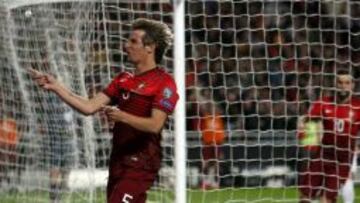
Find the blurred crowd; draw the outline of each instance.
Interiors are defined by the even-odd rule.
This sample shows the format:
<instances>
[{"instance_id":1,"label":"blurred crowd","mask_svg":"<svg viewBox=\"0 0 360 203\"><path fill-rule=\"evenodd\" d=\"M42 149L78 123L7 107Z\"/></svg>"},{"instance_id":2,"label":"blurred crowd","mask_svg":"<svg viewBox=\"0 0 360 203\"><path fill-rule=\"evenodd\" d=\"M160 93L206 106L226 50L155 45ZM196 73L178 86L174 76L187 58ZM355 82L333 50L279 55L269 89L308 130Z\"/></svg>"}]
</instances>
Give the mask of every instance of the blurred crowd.
<instances>
[{"instance_id":1,"label":"blurred crowd","mask_svg":"<svg viewBox=\"0 0 360 203\"><path fill-rule=\"evenodd\" d=\"M358 84L360 72L360 2L352 0L326 1L295 1L291 0L273 1L234 1L208 0L206 1L186 1L186 64L187 124L188 130L201 131L201 118L212 112L223 118L225 130L233 131L242 130L295 130L298 116L306 113L309 104L321 96L330 95L334 89L335 72L339 69L351 69ZM62 10L54 14L52 21L48 19L49 12L42 12L41 8L33 7L34 18L15 18L18 25L16 35L20 36L16 41L17 46L26 48L17 50L21 67L29 61L41 62L49 57L58 68L59 75L64 78L68 77L69 86L76 90L83 91L79 86L80 70L76 61L80 59L86 61L84 70L86 93L91 97L102 89L117 72L122 71L124 61L126 67L126 55L121 48L126 37L127 23L137 17L147 17L162 20L172 25L173 9L169 4L120 3L116 5L110 4L98 4L89 16L84 15L83 27L76 27L84 32L79 32L81 39L77 41L74 27L70 26L68 22L73 22L78 11L69 4L56 5ZM4 60L1 75L12 75L2 79L3 92L12 90L12 95L0 102L4 105L0 110L15 109L21 112L24 107L16 94L22 94L21 90L13 90L19 86L18 81L9 79L17 76L9 61ZM107 132L109 125L102 114L95 119L96 132ZM171 70L171 50L164 65ZM27 115L19 112L16 118L26 119ZM83 55L76 53L77 49L84 51ZM101 8L105 5L106 16ZM49 55L41 53L51 50ZM355 93L360 93L358 85ZM82 12L88 12L86 6ZM27 22L30 26L22 27Z\"/></svg>"},{"instance_id":2,"label":"blurred crowd","mask_svg":"<svg viewBox=\"0 0 360 203\"><path fill-rule=\"evenodd\" d=\"M206 103L214 102L221 113L226 124L226 130L270 130L274 129L295 130L298 116L306 113L309 104L321 96L330 95L334 89L334 75L338 69L351 69L356 79L360 76L360 40L358 36L360 31L360 3L353 1L285 1L254 2L244 1L190 1L187 5L188 10L186 38L187 46L187 74L186 78L187 90L187 122L188 130L199 130L199 117L214 109L206 109Z\"/></svg>"}]
</instances>

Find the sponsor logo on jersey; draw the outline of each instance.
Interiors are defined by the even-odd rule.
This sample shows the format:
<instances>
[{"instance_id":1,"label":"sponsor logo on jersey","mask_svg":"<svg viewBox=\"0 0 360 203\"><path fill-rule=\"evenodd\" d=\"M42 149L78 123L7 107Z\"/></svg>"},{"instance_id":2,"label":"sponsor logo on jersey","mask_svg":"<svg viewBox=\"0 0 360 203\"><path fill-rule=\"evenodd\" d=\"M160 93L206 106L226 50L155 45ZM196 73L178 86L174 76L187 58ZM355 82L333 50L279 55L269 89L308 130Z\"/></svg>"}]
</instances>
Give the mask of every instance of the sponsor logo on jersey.
<instances>
[{"instance_id":1,"label":"sponsor logo on jersey","mask_svg":"<svg viewBox=\"0 0 360 203\"><path fill-rule=\"evenodd\" d=\"M146 83L145 82L142 82L137 86L137 90L143 89L146 85Z\"/></svg>"}]
</instances>

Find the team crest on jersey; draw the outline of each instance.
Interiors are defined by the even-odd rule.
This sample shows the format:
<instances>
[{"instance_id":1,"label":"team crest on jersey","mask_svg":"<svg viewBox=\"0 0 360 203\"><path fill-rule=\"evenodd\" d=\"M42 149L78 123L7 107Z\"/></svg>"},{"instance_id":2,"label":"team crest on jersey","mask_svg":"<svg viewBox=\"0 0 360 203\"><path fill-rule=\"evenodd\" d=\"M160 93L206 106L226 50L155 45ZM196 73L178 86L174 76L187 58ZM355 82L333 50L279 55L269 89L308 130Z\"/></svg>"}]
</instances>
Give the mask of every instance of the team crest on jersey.
<instances>
[{"instance_id":1,"label":"team crest on jersey","mask_svg":"<svg viewBox=\"0 0 360 203\"><path fill-rule=\"evenodd\" d=\"M166 98L167 99L171 97L173 93L171 89L167 87L165 89L164 87L163 94L164 98Z\"/></svg>"},{"instance_id":2,"label":"team crest on jersey","mask_svg":"<svg viewBox=\"0 0 360 203\"><path fill-rule=\"evenodd\" d=\"M146 83L145 82L141 82L137 87L138 91L139 89L143 89L146 85Z\"/></svg>"}]
</instances>

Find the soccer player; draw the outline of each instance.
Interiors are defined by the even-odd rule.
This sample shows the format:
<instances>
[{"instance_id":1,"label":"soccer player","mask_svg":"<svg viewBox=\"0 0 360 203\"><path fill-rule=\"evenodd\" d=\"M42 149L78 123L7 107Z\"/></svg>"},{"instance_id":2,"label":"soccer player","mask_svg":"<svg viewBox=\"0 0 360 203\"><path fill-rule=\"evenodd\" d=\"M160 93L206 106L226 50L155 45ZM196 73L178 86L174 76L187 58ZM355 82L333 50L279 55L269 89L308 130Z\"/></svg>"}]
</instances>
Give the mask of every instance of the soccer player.
<instances>
[{"instance_id":1,"label":"soccer player","mask_svg":"<svg viewBox=\"0 0 360 203\"><path fill-rule=\"evenodd\" d=\"M31 75L39 85L47 90L53 91L69 105L85 115L93 114L100 110L104 110L109 120L116 122L113 131L112 149L109 166L109 176L107 190L107 203L144 203L146 199L146 192L152 185L159 171L161 159L161 131L169 115L174 110L178 97L176 86L173 78L158 65L161 61L166 50L172 42L172 34L167 25L157 21L145 19L137 19L132 24L132 31L125 46L128 57L135 67L134 74L127 72L120 73L104 90L90 99L86 99L71 92L57 81L51 75L34 70L30 70ZM116 106L107 106L111 104Z\"/></svg>"},{"instance_id":2,"label":"soccer player","mask_svg":"<svg viewBox=\"0 0 360 203\"><path fill-rule=\"evenodd\" d=\"M71 133L74 129L72 128L73 118L71 109L63 104L63 102L51 92L45 92L42 96L42 100L47 107L40 106L34 108L39 111L37 115L40 126L40 132L43 139L43 145L46 156L46 162L50 167L49 172L50 184L49 197L51 203L57 203L61 202L62 191L66 189L66 185L70 169L74 162L75 147L74 138Z\"/></svg>"},{"instance_id":3,"label":"soccer player","mask_svg":"<svg viewBox=\"0 0 360 203\"><path fill-rule=\"evenodd\" d=\"M312 199L319 198L322 203L335 203L337 198L338 192L341 186L348 179L356 145L356 136L359 131L360 117L360 99L352 95L354 84L353 78L347 70L342 70L337 72L336 81L336 91L335 95L328 97L324 97L313 103L307 116L307 120L317 119L321 119L324 131L321 140L321 144L317 153L310 161L307 167L300 171L299 181L300 203L310 203Z\"/></svg>"}]
</instances>

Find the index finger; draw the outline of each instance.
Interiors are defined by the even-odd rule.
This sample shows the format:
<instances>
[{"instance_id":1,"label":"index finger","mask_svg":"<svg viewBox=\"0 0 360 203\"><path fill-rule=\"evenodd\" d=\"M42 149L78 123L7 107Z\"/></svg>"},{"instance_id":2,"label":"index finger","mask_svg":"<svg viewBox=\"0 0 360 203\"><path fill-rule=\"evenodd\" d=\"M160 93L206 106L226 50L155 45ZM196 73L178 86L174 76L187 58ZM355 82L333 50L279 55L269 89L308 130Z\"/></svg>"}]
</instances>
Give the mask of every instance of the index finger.
<instances>
[{"instance_id":1,"label":"index finger","mask_svg":"<svg viewBox=\"0 0 360 203\"><path fill-rule=\"evenodd\" d=\"M106 112L108 112L112 111L117 110L117 107L113 106L111 106L105 105L107 106L103 106L103 110Z\"/></svg>"},{"instance_id":2,"label":"index finger","mask_svg":"<svg viewBox=\"0 0 360 203\"><path fill-rule=\"evenodd\" d=\"M36 70L32 68L29 68L27 69L31 76L36 77L43 75L41 72Z\"/></svg>"},{"instance_id":3,"label":"index finger","mask_svg":"<svg viewBox=\"0 0 360 203\"><path fill-rule=\"evenodd\" d=\"M106 112L107 111L111 110L111 106L110 106L104 105L106 106L102 106L102 110Z\"/></svg>"}]
</instances>

